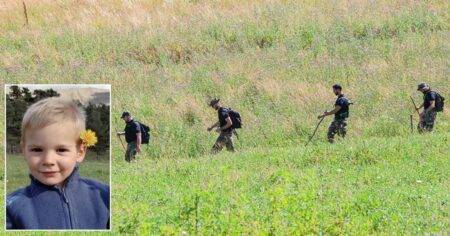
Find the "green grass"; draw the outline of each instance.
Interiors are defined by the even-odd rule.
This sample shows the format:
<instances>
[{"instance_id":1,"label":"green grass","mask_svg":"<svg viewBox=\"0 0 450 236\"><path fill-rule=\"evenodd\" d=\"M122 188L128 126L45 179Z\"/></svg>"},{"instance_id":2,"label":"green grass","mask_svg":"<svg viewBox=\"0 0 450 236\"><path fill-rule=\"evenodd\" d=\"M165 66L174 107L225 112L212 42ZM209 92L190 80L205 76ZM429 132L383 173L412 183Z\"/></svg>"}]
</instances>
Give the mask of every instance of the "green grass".
<instances>
[{"instance_id":1,"label":"green grass","mask_svg":"<svg viewBox=\"0 0 450 236\"><path fill-rule=\"evenodd\" d=\"M448 42L450 20L447 1L337 1L334 5L327 1L282 1L272 0L250 1L135 1L131 4L107 0L100 2L84 1L28 2L30 26L23 27L22 4L10 0L5 6L8 11L0 11L0 38L0 75L6 83L112 83L112 126L121 130L125 124L118 118L123 110L129 110L138 119L152 127L152 140L137 164L126 165L118 138L113 138L113 232L178 234L183 231L193 234L304 234L420 234L449 232L448 185L450 109L438 114L435 132L430 135L409 137L409 114L414 113L409 98L411 94L418 104L422 96L415 90L418 82L427 81L446 98L450 97L448 84L450 49ZM206 132L206 127L215 122L217 113L206 106L209 97L221 97L224 104L241 112L244 122L237 145L237 154L212 157L207 155L217 135ZM330 90L333 83L340 83L355 105L351 106L347 140L331 146L325 143L325 124L320 128L315 141L307 149L303 146L317 121L316 116L332 107L335 97Z\"/></svg>"},{"instance_id":2,"label":"green grass","mask_svg":"<svg viewBox=\"0 0 450 236\"><path fill-rule=\"evenodd\" d=\"M28 186L30 183L29 172L27 164L23 156L19 155L14 155L8 154L6 163L7 167L7 172L6 185L7 193L10 193L20 188ZM110 166L109 157L103 157L97 160L92 156L88 155L85 160L85 161L80 164L80 176L93 179L109 184L110 180Z\"/></svg>"},{"instance_id":3,"label":"green grass","mask_svg":"<svg viewBox=\"0 0 450 236\"><path fill-rule=\"evenodd\" d=\"M449 230L450 195L448 191L450 169L450 137L447 133L424 136L347 140L335 145L320 143L309 147L257 148L230 155L207 156L194 159L152 159L148 157L140 157L139 164L116 163L114 170L114 199L121 199L115 203L116 211L125 212L115 216L115 230L120 233L157 234L179 234L184 231L201 235L218 234L270 234L281 235L306 234L404 234L445 233Z\"/></svg>"}]
</instances>

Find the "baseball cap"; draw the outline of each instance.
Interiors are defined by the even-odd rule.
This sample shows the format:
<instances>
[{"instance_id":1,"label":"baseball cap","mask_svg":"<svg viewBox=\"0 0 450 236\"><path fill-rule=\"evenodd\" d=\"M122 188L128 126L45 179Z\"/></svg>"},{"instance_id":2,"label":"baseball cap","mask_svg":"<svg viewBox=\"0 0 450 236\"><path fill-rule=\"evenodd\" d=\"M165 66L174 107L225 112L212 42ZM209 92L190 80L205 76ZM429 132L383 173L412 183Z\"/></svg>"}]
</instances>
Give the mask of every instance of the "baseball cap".
<instances>
[{"instance_id":1,"label":"baseball cap","mask_svg":"<svg viewBox=\"0 0 450 236\"><path fill-rule=\"evenodd\" d=\"M211 107L218 103L220 100L221 99L212 99L209 104Z\"/></svg>"},{"instance_id":2,"label":"baseball cap","mask_svg":"<svg viewBox=\"0 0 450 236\"><path fill-rule=\"evenodd\" d=\"M124 111L121 116L121 118L124 118L126 116L130 116L130 113L126 111Z\"/></svg>"},{"instance_id":3,"label":"baseball cap","mask_svg":"<svg viewBox=\"0 0 450 236\"><path fill-rule=\"evenodd\" d=\"M418 83L418 87L417 90L425 88L428 88L429 87L428 84L427 84L423 82L419 84Z\"/></svg>"}]
</instances>

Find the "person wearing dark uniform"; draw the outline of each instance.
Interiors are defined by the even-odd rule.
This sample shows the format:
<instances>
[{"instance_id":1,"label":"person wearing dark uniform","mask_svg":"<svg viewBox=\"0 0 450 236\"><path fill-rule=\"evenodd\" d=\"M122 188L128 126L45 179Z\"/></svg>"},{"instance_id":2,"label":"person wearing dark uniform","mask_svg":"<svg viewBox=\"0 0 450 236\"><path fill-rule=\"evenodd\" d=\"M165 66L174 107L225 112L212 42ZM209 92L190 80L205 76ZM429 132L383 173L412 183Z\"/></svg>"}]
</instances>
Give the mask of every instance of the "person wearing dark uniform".
<instances>
[{"instance_id":1,"label":"person wearing dark uniform","mask_svg":"<svg viewBox=\"0 0 450 236\"><path fill-rule=\"evenodd\" d=\"M431 132L433 129L436 117L437 112L435 108L436 103L435 102L437 98L437 94L436 92L431 90L429 85L425 83L420 83L418 86L417 90L423 93L423 100L424 100L421 106L416 108L417 111L423 107L424 110L420 113L420 120L417 128L420 133L427 132Z\"/></svg>"},{"instance_id":2,"label":"person wearing dark uniform","mask_svg":"<svg viewBox=\"0 0 450 236\"><path fill-rule=\"evenodd\" d=\"M216 127L216 131L220 134L216 141L211 150L211 154L216 154L222 150L225 145L228 151L234 152L235 151L233 143L233 138L234 130L232 127L232 121L228 109L222 107L220 103L220 99L214 99L208 104L218 112L218 122L207 128L207 131L210 131Z\"/></svg>"},{"instance_id":3,"label":"person wearing dark uniform","mask_svg":"<svg viewBox=\"0 0 450 236\"><path fill-rule=\"evenodd\" d=\"M123 112L121 118L125 121L126 125L124 132L119 132L116 134L121 135L125 135L125 137L127 144L127 149L125 155L125 159L127 162L131 162L136 160L136 154L141 151L141 145L142 141L141 132L141 128L139 123L133 120L133 118L130 114L129 112Z\"/></svg>"},{"instance_id":4,"label":"person wearing dark uniform","mask_svg":"<svg viewBox=\"0 0 450 236\"><path fill-rule=\"evenodd\" d=\"M338 97L334 105L336 107L331 111L327 112L327 111L317 117L320 119L326 116L334 114L335 116L328 129L327 137L329 142L332 143L334 142L334 137L336 133L341 137L345 137L347 131L346 129L347 123L346 119L348 118L349 114L349 106L350 102L349 101L342 92L342 88L339 84L333 85L333 92Z\"/></svg>"}]
</instances>

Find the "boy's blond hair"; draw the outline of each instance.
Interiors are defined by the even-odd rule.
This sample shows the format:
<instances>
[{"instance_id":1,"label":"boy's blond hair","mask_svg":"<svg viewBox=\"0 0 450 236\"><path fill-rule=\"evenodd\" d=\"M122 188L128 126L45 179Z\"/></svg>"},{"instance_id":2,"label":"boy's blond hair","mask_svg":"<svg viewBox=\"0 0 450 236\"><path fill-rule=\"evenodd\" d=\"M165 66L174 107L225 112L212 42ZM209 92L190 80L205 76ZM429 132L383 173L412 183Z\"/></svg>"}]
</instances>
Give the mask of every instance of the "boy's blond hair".
<instances>
[{"instance_id":1,"label":"boy's blond hair","mask_svg":"<svg viewBox=\"0 0 450 236\"><path fill-rule=\"evenodd\" d=\"M21 131L21 145L25 145L25 135L26 131L38 128L42 128L49 125L59 122L68 121L73 121L76 129L80 132L85 130L85 126L86 116L84 111L75 101L58 97L51 97L39 101L33 104L29 107L24 115L22 122Z\"/></svg>"}]
</instances>

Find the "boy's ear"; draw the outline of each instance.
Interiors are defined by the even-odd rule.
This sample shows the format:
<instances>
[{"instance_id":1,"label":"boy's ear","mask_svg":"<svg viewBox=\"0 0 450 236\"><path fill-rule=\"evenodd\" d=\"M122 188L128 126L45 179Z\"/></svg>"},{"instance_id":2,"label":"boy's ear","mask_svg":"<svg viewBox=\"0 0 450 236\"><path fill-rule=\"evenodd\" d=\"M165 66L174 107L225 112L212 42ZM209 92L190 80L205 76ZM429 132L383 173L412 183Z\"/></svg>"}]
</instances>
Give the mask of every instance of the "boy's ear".
<instances>
[{"instance_id":1,"label":"boy's ear","mask_svg":"<svg viewBox=\"0 0 450 236\"><path fill-rule=\"evenodd\" d=\"M84 144L80 144L77 151L77 159L76 159L78 163L81 163L84 159L86 154L87 148Z\"/></svg>"}]
</instances>

